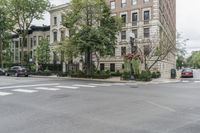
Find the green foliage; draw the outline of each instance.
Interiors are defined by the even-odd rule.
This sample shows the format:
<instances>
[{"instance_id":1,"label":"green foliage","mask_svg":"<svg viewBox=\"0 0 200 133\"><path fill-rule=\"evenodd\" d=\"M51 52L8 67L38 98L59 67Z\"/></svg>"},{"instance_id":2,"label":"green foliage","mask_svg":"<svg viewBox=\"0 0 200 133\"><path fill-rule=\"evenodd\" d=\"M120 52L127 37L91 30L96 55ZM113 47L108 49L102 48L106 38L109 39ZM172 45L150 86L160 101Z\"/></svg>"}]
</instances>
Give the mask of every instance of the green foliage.
<instances>
[{"instance_id":1,"label":"green foliage","mask_svg":"<svg viewBox=\"0 0 200 133\"><path fill-rule=\"evenodd\" d=\"M152 80L152 76L150 71L142 71L139 77L139 80L144 81L151 81Z\"/></svg>"},{"instance_id":2,"label":"green foliage","mask_svg":"<svg viewBox=\"0 0 200 133\"><path fill-rule=\"evenodd\" d=\"M155 71L157 72L152 72L151 76L153 77L151 78L156 78L154 79L159 78L160 78L161 74L159 71Z\"/></svg>"},{"instance_id":3,"label":"green foliage","mask_svg":"<svg viewBox=\"0 0 200 133\"><path fill-rule=\"evenodd\" d=\"M50 60L50 49L48 40L43 38L39 43L39 46L37 46L36 53L36 58L38 63L41 64L48 64Z\"/></svg>"},{"instance_id":4,"label":"green foliage","mask_svg":"<svg viewBox=\"0 0 200 133\"><path fill-rule=\"evenodd\" d=\"M82 71L77 71L79 72L73 72L71 75L71 77L78 78L87 78L102 79L106 79L110 78L110 72L108 71L95 71L92 75L88 75L86 74Z\"/></svg>"},{"instance_id":5,"label":"green foliage","mask_svg":"<svg viewBox=\"0 0 200 133\"><path fill-rule=\"evenodd\" d=\"M10 21L12 25L16 27L15 28L13 27L13 32L14 32L22 37L21 52L22 52L21 57L21 63L23 64L25 63L24 50L24 46L26 45L26 41L25 41L28 34L28 31L34 19L38 20L43 18L43 14L47 9L49 6L50 5L48 0L1 0L1 5L7 9L7 12L6 12L9 17L11 21ZM17 26L17 30L16 28Z\"/></svg>"},{"instance_id":6,"label":"green foliage","mask_svg":"<svg viewBox=\"0 0 200 133\"><path fill-rule=\"evenodd\" d=\"M7 12L8 10L4 5L3 7L2 3L3 5L2 0L0 0L0 65L1 65L0 67L3 67L3 64L11 63L11 57L12 53L10 49L9 42L10 37L9 32L13 27L14 26L13 22L10 18L10 17Z\"/></svg>"},{"instance_id":7,"label":"green foliage","mask_svg":"<svg viewBox=\"0 0 200 133\"><path fill-rule=\"evenodd\" d=\"M125 80L130 80L131 74L130 72L126 72L126 71L122 73L122 79Z\"/></svg>"},{"instance_id":8,"label":"green foliage","mask_svg":"<svg viewBox=\"0 0 200 133\"><path fill-rule=\"evenodd\" d=\"M67 10L65 14L64 25L68 28L69 28L70 33L69 37L66 41L66 42L62 48L65 52L65 55L71 58L78 55L82 55L85 54L85 61L87 68L86 66L87 71L92 68L91 65L91 56L87 56L93 52L96 52L102 55L112 55L117 40L116 35L117 32L120 31L121 26L120 21L116 18L111 16L111 12L110 9L106 3L105 0L72 0L68 10Z\"/></svg>"},{"instance_id":9,"label":"green foliage","mask_svg":"<svg viewBox=\"0 0 200 133\"><path fill-rule=\"evenodd\" d=\"M193 54L189 57L188 56L187 63L188 65L195 68L200 68L200 51L196 51L191 53Z\"/></svg>"},{"instance_id":10,"label":"green foliage","mask_svg":"<svg viewBox=\"0 0 200 133\"><path fill-rule=\"evenodd\" d=\"M141 61L137 59L134 59L131 61L132 65L133 69L132 67L134 74L135 78L138 78L140 74L141 68L140 70L141 62Z\"/></svg>"},{"instance_id":11,"label":"green foliage","mask_svg":"<svg viewBox=\"0 0 200 133\"><path fill-rule=\"evenodd\" d=\"M111 72L111 76L116 77L122 76L122 74L118 69L117 72Z\"/></svg>"}]
</instances>

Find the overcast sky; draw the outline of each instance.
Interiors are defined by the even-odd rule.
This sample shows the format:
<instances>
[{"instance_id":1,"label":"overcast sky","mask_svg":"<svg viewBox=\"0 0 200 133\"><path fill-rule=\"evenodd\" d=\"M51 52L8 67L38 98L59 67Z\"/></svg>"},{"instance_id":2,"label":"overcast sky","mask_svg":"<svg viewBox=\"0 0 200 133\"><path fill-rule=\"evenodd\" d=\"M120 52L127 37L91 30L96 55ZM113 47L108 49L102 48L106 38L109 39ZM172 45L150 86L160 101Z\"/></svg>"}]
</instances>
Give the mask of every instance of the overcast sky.
<instances>
[{"instance_id":1,"label":"overcast sky","mask_svg":"<svg viewBox=\"0 0 200 133\"><path fill-rule=\"evenodd\" d=\"M192 52L190 51L200 50L200 18L198 15L198 14L200 11L200 6L199 8L200 2L199 0L189 0L191 1L185 0L176 0L177 2L177 30L182 34L183 38L187 39L188 37L189 41L186 47L189 55ZM48 13L46 13L44 18L46 19L42 21L38 21L34 22L34 24L39 25L46 24L44 25L49 25L49 19L50 17ZM55 5L63 4L69 2L69 0L50 0L51 3Z\"/></svg>"}]
</instances>

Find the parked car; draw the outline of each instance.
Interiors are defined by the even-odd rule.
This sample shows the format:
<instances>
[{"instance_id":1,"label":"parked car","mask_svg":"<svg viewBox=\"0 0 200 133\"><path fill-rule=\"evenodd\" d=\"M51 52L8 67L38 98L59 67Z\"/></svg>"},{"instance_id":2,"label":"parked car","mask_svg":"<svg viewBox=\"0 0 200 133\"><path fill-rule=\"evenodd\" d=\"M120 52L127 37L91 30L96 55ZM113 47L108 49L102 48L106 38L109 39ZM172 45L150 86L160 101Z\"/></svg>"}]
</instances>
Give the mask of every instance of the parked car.
<instances>
[{"instance_id":1,"label":"parked car","mask_svg":"<svg viewBox=\"0 0 200 133\"><path fill-rule=\"evenodd\" d=\"M184 77L193 78L193 70L190 68L184 68L181 73L181 77L184 78Z\"/></svg>"},{"instance_id":2,"label":"parked car","mask_svg":"<svg viewBox=\"0 0 200 133\"><path fill-rule=\"evenodd\" d=\"M28 73L27 69L21 66L16 66L12 67L6 71L5 75L8 76L17 76L15 77L23 76L28 77Z\"/></svg>"},{"instance_id":3,"label":"parked car","mask_svg":"<svg viewBox=\"0 0 200 133\"><path fill-rule=\"evenodd\" d=\"M4 70L0 68L0 76L3 75L5 75L5 71Z\"/></svg>"}]
</instances>

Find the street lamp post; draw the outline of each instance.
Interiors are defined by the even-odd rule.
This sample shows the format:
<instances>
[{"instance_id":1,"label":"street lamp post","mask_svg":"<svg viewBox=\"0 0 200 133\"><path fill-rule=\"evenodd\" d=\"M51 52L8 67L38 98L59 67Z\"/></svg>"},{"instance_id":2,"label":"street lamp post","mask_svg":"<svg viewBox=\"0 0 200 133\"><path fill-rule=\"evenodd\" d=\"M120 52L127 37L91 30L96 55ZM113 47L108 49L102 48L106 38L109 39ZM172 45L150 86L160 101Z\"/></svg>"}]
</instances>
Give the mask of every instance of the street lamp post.
<instances>
[{"instance_id":1,"label":"street lamp post","mask_svg":"<svg viewBox=\"0 0 200 133\"><path fill-rule=\"evenodd\" d=\"M129 34L130 42L129 40L131 47L131 54L134 54L136 51L136 47L134 46L135 38L135 34L130 31ZM130 67L131 75L130 79L133 80L135 79L134 75L133 72L134 74L132 63L130 63Z\"/></svg>"}]
</instances>

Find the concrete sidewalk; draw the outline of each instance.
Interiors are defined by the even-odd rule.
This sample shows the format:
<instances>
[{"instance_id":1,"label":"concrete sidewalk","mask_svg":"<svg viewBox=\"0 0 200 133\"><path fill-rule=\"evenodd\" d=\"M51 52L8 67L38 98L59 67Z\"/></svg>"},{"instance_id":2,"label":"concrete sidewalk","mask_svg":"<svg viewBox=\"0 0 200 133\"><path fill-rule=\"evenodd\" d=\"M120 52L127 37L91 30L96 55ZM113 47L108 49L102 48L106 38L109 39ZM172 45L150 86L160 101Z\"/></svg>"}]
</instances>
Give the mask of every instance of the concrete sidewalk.
<instances>
[{"instance_id":1,"label":"concrete sidewalk","mask_svg":"<svg viewBox=\"0 0 200 133\"><path fill-rule=\"evenodd\" d=\"M37 76L33 75L30 77L37 78L55 78L59 79L74 80L90 81L104 82L117 83L133 83L137 84L135 83L140 84L158 84L171 83L175 83L180 82L180 79L163 79L165 78L153 79L153 80L149 82L145 82L132 80L127 81L123 80L122 81L120 77L112 77L108 79L100 79L84 78L80 78L64 77L57 77L56 75L50 76Z\"/></svg>"}]
</instances>

